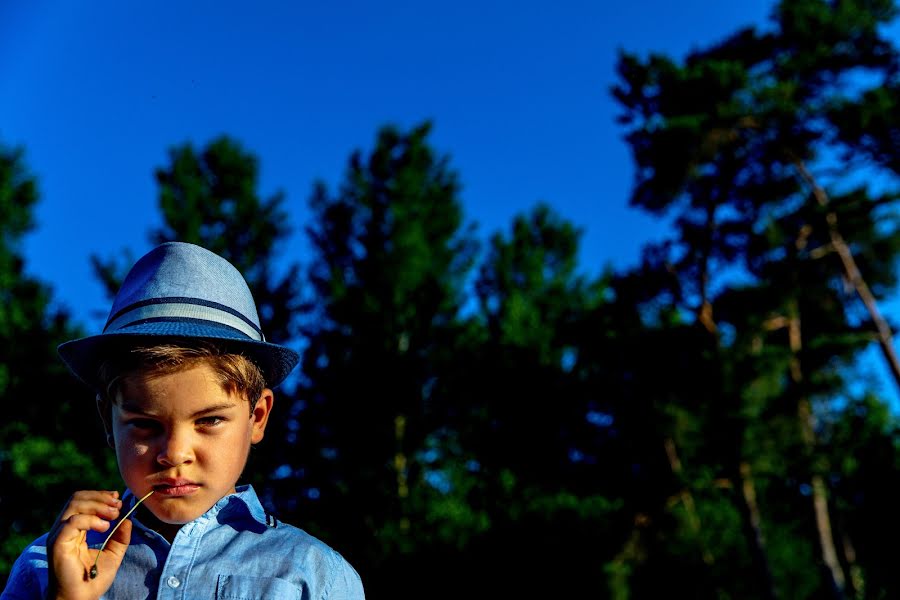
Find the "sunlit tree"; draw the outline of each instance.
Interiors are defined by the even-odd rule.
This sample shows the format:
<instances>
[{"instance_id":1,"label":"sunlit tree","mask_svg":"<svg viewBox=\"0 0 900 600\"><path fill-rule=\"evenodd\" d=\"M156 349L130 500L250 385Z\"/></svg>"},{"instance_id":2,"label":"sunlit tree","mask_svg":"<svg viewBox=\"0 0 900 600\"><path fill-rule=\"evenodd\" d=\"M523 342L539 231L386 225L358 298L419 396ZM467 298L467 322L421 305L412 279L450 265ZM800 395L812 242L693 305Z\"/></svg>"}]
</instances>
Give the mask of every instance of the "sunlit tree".
<instances>
[{"instance_id":1,"label":"sunlit tree","mask_svg":"<svg viewBox=\"0 0 900 600\"><path fill-rule=\"evenodd\" d=\"M713 47L694 51L681 62L657 54L644 59L624 53L619 60L620 83L614 89L637 168L631 204L672 219L677 236L647 252L644 271L657 273L657 287L648 290L646 300L663 299L715 339L722 361L723 402L719 409L724 442L730 464L723 465L734 488L746 490L738 502L754 533L746 538L758 561L758 582L779 571L766 589L766 596L811 594L795 587L797 574L810 571L796 551L788 562L772 560L774 539L787 528L813 533L819 562L827 576L820 586L839 596L855 587L847 572L852 562L833 523L827 482L836 476L816 435L815 411L846 392L843 374L870 339L879 344L890 368L900 380L890 329L876 302L896 284L895 265L898 248L895 204L898 181L890 157L898 110L881 90L896 87L897 53L882 29L897 13L892 1L828 2L817 0L785 0L775 7L771 29L739 31ZM783 506L798 506L797 511L779 511ZM773 462L772 451L785 458Z\"/></svg>"}]
</instances>

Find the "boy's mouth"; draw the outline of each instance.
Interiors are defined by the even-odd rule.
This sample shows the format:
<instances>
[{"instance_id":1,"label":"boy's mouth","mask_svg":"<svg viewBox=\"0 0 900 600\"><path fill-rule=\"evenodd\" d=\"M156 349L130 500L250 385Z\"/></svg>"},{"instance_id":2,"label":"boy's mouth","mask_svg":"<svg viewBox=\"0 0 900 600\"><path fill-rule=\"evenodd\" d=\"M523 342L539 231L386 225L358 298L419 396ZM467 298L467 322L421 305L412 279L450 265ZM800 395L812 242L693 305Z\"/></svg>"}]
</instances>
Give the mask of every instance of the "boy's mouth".
<instances>
[{"instance_id":1,"label":"boy's mouth","mask_svg":"<svg viewBox=\"0 0 900 600\"><path fill-rule=\"evenodd\" d=\"M154 491L164 496L175 497L188 495L197 491L202 485L186 479L167 479L153 486Z\"/></svg>"}]
</instances>

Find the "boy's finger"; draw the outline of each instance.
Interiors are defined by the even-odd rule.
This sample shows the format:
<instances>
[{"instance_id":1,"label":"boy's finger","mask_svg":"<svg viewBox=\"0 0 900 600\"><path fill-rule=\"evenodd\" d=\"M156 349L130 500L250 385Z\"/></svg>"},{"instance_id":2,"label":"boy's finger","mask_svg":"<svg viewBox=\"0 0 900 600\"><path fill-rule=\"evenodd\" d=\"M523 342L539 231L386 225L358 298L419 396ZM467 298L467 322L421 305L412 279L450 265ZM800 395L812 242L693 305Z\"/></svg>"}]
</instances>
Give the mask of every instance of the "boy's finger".
<instances>
[{"instance_id":1,"label":"boy's finger","mask_svg":"<svg viewBox=\"0 0 900 600\"><path fill-rule=\"evenodd\" d=\"M75 514L88 511L79 510L78 507L83 506L87 503L97 503L98 505L117 506L121 506L118 491L82 490L74 493L69 499L58 515L57 521L63 521Z\"/></svg>"},{"instance_id":2,"label":"boy's finger","mask_svg":"<svg viewBox=\"0 0 900 600\"><path fill-rule=\"evenodd\" d=\"M94 515L77 514L62 522L55 539L60 542L79 542L83 541L83 532L91 530L103 533L108 530L110 526L110 522Z\"/></svg>"},{"instance_id":3,"label":"boy's finger","mask_svg":"<svg viewBox=\"0 0 900 600\"><path fill-rule=\"evenodd\" d=\"M72 500L64 510L60 517L60 521L64 521L75 515L81 514L96 515L109 520L114 519L119 515L120 506L94 500Z\"/></svg>"},{"instance_id":4,"label":"boy's finger","mask_svg":"<svg viewBox=\"0 0 900 600\"><path fill-rule=\"evenodd\" d=\"M129 545L132 531L132 523L130 519L125 519L119 524L118 528L112 535L102 553L108 556L101 556L100 561L113 560L112 564L118 566L121 562Z\"/></svg>"},{"instance_id":5,"label":"boy's finger","mask_svg":"<svg viewBox=\"0 0 900 600\"><path fill-rule=\"evenodd\" d=\"M78 490L71 496L70 501L75 500L94 500L106 502L117 500L119 496L118 491L112 490Z\"/></svg>"}]
</instances>

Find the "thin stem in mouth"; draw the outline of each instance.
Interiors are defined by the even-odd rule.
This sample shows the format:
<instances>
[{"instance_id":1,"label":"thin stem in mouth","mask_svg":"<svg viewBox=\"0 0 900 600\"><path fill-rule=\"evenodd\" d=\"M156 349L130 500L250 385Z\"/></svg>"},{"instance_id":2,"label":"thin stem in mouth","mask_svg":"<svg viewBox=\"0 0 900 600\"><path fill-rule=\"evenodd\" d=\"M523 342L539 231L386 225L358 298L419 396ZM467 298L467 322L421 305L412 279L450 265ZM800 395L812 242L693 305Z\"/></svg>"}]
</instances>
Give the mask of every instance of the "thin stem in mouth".
<instances>
[{"instance_id":1,"label":"thin stem in mouth","mask_svg":"<svg viewBox=\"0 0 900 600\"><path fill-rule=\"evenodd\" d=\"M147 494L137 501L127 513L118 522L113 528L108 535L101 546L97 554L93 565L90 570L89 575L92 580L97 576L97 564L100 555L115 532L119 527L132 513L141 503L154 493L155 489L147 493Z\"/></svg>"}]
</instances>

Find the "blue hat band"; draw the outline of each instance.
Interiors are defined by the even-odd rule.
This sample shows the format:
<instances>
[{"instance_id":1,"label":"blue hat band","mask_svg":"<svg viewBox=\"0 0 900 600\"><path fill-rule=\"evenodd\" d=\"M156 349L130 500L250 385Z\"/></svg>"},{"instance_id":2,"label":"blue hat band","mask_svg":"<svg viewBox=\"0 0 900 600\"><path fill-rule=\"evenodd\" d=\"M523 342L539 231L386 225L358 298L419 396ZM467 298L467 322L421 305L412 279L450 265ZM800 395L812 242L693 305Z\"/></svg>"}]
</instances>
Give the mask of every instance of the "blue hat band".
<instances>
[{"instance_id":1,"label":"blue hat band","mask_svg":"<svg viewBox=\"0 0 900 600\"><path fill-rule=\"evenodd\" d=\"M218 325L225 325L241 332L251 339L259 341L266 341L261 331L231 310L211 302L194 300L182 298L172 299L168 301L145 303L137 303L117 313L104 329L104 333L111 333L122 330L139 322L158 321L167 319L178 320L206 321Z\"/></svg>"}]
</instances>

